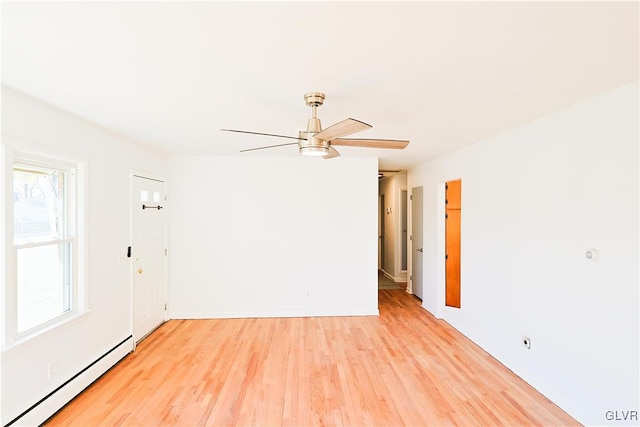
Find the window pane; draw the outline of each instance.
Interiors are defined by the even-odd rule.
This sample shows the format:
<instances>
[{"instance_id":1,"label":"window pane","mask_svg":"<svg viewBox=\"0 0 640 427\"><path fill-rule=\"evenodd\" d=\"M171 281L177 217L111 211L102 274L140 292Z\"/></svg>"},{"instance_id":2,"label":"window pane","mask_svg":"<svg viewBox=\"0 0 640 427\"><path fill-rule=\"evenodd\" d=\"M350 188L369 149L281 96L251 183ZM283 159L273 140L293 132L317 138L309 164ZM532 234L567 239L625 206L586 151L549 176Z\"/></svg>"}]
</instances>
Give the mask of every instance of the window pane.
<instances>
[{"instance_id":1,"label":"window pane","mask_svg":"<svg viewBox=\"0 0 640 427\"><path fill-rule=\"evenodd\" d=\"M70 279L70 243L61 243L31 248L17 249L17 332L19 333L50 320L70 310L71 306Z\"/></svg>"},{"instance_id":2,"label":"window pane","mask_svg":"<svg viewBox=\"0 0 640 427\"><path fill-rule=\"evenodd\" d=\"M64 201L64 172L55 170L36 170L17 166L14 170L13 183L14 219L14 243L35 242L66 237L64 227L65 221L64 214L65 210Z\"/></svg>"}]
</instances>

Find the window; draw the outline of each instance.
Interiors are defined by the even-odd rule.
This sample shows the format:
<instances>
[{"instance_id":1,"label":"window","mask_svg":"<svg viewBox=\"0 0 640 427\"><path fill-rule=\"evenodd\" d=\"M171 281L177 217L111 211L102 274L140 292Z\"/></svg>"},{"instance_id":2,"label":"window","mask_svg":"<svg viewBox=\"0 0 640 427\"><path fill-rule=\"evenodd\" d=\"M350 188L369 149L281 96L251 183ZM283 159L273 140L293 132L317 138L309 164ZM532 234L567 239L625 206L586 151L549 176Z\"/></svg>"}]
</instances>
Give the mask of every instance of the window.
<instances>
[{"instance_id":1,"label":"window","mask_svg":"<svg viewBox=\"0 0 640 427\"><path fill-rule=\"evenodd\" d=\"M13 259L14 263L12 320L14 338L24 336L53 324L78 308L77 259L76 167L72 164L17 156L13 162Z\"/></svg>"}]
</instances>

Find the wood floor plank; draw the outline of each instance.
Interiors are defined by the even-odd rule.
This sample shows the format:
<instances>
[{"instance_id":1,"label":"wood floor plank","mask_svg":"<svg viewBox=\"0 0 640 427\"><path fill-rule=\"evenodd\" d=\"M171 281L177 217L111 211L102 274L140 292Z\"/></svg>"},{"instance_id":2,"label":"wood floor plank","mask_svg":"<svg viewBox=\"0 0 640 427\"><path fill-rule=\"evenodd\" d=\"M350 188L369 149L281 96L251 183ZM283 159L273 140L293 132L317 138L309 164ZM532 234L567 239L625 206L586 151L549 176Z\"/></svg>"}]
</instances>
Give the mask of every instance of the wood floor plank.
<instances>
[{"instance_id":1,"label":"wood floor plank","mask_svg":"<svg viewBox=\"0 0 640 427\"><path fill-rule=\"evenodd\" d=\"M174 320L167 322L141 343L138 348L50 419L47 426L157 426L164 425L187 426L335 426L406 425L410 426L477 425L579 425L576 421L445 322L436 319L420 307L419 301L402 290L379 289L380 316L258 319Z\"/></svg>"}]
</instances>

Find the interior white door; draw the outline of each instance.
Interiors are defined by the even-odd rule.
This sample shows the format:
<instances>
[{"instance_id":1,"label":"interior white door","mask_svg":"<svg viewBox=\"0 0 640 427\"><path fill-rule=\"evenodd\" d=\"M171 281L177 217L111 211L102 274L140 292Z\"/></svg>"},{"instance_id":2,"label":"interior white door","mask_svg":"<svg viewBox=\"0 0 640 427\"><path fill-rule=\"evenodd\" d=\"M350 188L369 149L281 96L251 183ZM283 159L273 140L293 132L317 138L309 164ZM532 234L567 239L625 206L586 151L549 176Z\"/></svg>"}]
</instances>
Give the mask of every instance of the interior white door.
<instances>
[{"instance_id":1,"label":"interior white door","mask_svg":"<svg viewBox=\"0 0 640 427\"><path fill-rule=\"evenodd\" d=\"M411 192L412 212L412 236L411 240L412 254L412 291L418 298L423 299L423 187L414 187Z\"/></svg>"},{"instance_id":2,"label":"interior white door","mask_svg":"<svg viewBox=\"0 0 640 427\"><path fill-rule=\"evenodd\" d=\"M132 189L132 245L131 249L132 263L132 331L136 342L144 338L165 320L166 304L166 199L165 182L134 175Z\"/></svg>"},{"instance_id":3,"label":"interior white door","mask_svg":"<svg viewBox=\"0 0 640 427\"><path fill-rule=\"evenodd\" d=\"M383 214L384 206L384 195L379 195L378 206L378 270L384 269L384 212Z\"/></svg>"}]
</instances>

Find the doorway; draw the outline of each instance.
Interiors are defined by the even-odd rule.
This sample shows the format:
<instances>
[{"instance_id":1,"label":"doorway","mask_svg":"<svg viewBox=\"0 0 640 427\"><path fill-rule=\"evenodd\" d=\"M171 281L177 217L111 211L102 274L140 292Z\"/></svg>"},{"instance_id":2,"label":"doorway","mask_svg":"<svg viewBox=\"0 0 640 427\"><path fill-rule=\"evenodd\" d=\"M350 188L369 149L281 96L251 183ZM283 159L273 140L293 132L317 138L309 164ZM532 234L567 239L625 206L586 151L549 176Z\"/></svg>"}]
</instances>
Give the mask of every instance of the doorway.
<instances>
[{"instance_id":1,"label":"doorway","mask_svg":"<svg viewBox=\"0 0 640 427\"><path fill-rule=\"evenodd\" d=\"M379 223L378 256L378 270L384 270L385 258L385 206L385 199L384 194L379 195L379 200L378 219Z\"/></svg>"},{"instance_id":2,"label":"doorway","mask_svg":"<svg viewBox=\"0 0 640 427\"><path fill-rule=\"evenodd\" d=\"M132 331L135 341L139 342L164 322L166 311L166 209L167 205L165 181L137 175L132 175L132 244L130 252L132 263Z\"/></svg>"},{"instance_id":3,"label":"doorway","mask_svg":"<svg viewBox=\"0 0 640 427\"><path fill-rule=\"evenodd\" d=\"M407 212L407 202L408 198L407 194L407 190L401 190L401 230L402 234L401 241L401 271L406 272L408 263L407 256L408 243L407 232L407 221L408 217Z\"/></svg>"},{"instance_id":4,"label":"doorway","mask_svg":"<svg viewBox=\"0 0 640 427\"><path fill-rule=\"evenodd\" d=\"M411 190L412 228L411 242L412 254L412 270L411 275L412 291L415 296L422 300L423 298L423 187L416 187Z\"/></svg>"}]
</instances>

